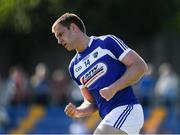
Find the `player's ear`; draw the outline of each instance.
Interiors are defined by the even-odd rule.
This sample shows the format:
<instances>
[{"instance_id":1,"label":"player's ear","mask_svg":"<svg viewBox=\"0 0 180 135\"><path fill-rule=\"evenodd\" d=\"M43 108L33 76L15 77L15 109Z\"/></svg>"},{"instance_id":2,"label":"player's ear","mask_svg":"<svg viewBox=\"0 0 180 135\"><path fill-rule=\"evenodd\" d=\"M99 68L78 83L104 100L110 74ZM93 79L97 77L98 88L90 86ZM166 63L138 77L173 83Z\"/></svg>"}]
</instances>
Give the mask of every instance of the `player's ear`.
<instances>
[{"instance_id":1,"label":"player's ear","mask_svg":"<svg viewBox=\"0 0 180 135\"><path fill-rule=\"evenodd\" d=\"M73 23L70 24L70 29L74 31L77 31L78 27Z\"/></svg>"}]
</instances>

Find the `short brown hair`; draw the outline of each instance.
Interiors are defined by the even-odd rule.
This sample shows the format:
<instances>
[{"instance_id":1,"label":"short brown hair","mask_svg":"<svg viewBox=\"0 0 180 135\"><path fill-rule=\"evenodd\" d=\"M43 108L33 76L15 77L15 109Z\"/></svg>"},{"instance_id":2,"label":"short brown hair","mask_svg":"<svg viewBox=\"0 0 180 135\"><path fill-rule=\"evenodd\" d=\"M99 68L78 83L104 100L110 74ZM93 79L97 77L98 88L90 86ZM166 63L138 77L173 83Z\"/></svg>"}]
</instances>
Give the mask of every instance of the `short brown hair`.
<instances>
[{"instance_id":1,"label":"short brown hair","mask_svg":"<svg viewBox=\"0 0 180 135\"><path fill-rule=\"evenodd\" d=\"M76 24L83 33L86 33L86 29L84 24L82 20L80 19L81 18L76 15L77 14L70 13L66 13L64 14L58 18L52 26L52 33L54 33L54 29L57 24L59 23L68 28L68 30L71 23L72 23Z\"/></svg>"}]
</instances>

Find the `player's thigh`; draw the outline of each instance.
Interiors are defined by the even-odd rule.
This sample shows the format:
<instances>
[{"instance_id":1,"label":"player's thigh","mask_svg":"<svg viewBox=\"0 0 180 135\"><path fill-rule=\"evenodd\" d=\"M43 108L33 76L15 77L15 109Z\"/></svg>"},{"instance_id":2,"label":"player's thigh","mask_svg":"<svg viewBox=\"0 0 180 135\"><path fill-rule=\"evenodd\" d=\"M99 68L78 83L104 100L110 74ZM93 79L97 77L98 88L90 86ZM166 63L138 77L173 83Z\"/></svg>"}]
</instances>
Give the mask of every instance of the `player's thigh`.
<instances>
[{"instance_id":1,"label":"player's thigh","mask_svg":"<svg viewBox=\"0 0 180 135\"><path fill-rule=\"evenodd\" d=\"M112 126L107 125L103 124L100 124L96 129L94 132L94 135L103 134L127 134L125 132L119 129L115 128Z\"/></svg>"}]
</instances>

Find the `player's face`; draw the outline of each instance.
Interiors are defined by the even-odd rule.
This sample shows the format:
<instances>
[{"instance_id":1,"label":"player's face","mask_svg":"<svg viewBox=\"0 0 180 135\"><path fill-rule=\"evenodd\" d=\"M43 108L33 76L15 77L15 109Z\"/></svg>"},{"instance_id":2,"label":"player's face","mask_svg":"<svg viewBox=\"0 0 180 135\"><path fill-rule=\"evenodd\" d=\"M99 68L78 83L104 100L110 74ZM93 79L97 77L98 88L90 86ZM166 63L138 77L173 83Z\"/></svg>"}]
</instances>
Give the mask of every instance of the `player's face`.
<instances>
[{"instance_id":1,"label":"player's face","mask_svg":"<svg viewBox=\"0 0 180 135\"><path fill-rule=\"evenodd\" d=\"M69 29L66 27L60 24L57 24L54 30L55 32L55 36L57 39L58 40L58 44L60 44L64 47L69 51L75 50L76 48L75 43L76 39L76 35L72 28L71 29L71 25Z\"/></svg>"}]
</instances>

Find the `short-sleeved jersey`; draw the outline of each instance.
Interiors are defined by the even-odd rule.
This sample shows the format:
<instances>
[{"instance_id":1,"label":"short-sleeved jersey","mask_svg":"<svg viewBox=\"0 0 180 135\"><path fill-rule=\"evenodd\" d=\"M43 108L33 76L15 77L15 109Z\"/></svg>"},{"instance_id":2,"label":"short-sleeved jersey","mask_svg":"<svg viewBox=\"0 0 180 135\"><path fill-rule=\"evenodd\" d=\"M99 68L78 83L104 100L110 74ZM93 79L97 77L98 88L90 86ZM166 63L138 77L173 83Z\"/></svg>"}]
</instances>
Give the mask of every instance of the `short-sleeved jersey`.
<instances>
[{"instance_id":1,"label":"short-sleeved jersey","mask_svg":"<svg viewBox=\"0 0 180 135\"><path fill-rule=\"evenodd\" d=\"M119 91L108 101L107 101L100 95L99 90L110 85L117 80L124 74L126 70L126 66L121 62L123 58L131 49L120 39L113 35L106 35L104 36L97 37L95 36L91 36L90 39L88 46L83 52L77 53L71 61L69 68L70 75L73 79L79 86L80 88L85 87L87 87L89 91L95 100L97 106L99 111L100 116L103 118L113 109L119 106L129 104L134 104L138 103L138 101L134 94L131 86L127 87L124 89Z\"/></svg>"}]
</instances>

